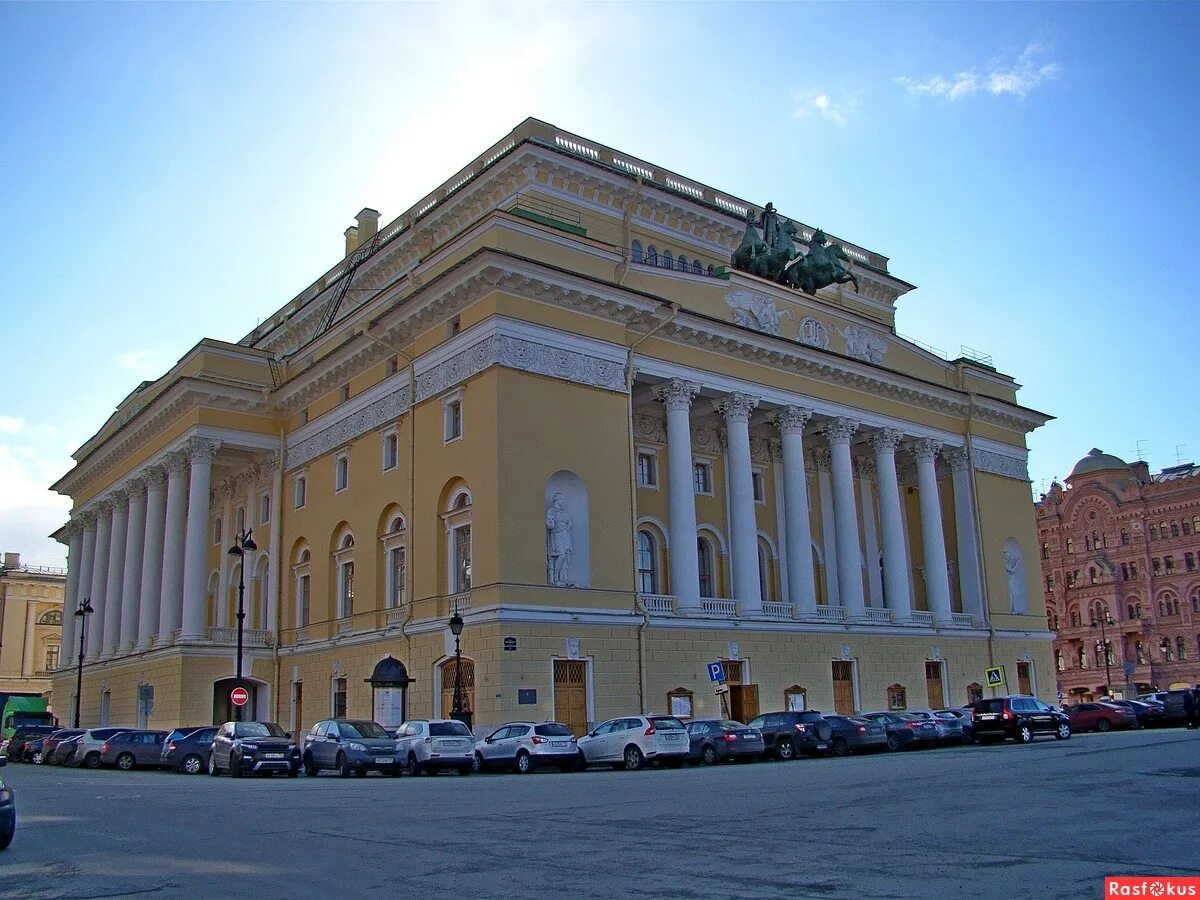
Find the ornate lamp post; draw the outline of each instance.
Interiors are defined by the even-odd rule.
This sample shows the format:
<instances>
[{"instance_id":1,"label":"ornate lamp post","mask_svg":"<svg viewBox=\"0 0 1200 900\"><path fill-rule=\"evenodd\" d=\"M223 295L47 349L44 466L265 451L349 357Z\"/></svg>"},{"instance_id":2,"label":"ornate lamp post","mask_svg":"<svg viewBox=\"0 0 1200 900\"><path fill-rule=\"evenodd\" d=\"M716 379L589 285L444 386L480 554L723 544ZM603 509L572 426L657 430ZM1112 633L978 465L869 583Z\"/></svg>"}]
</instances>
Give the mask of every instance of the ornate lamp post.
<instances>
[{"instance_id":1,"label":"ornate lamp post","mask_svg":"<svg viewBox=\"0 0 1200 900\"><path fill-rule=\"evenodd\" d=\"M1101 639L1100 646L1102 649L1105 666L1106 676L1106 693L1111 696L1110 648L1106 635L1106 625L1112 625L1114 623L1109 613L1107 605L1102 606L1102 613L1100 617Z\"/></svg>"},{"instance_id":2,"label":"ornate lamp post","mask_svg":"<svg viewBox=\"0 0 1200 900\"><path fill-rule=\"evenodd\" d=\"M74 709L74 728L79 729L80 723L82 680L87 616L94 612L89 596L81 600L77 609L73 614L79 619L80 641L77 668L77 686Z\"/></svg>"},{"instance_id":3,"label":"ornate lamp post","mask_svg":"<svg viewBox=\"0 0 1200 900\"><path fill-rule=\"evenodd\" d=\"M455 638L455 673L452 718L467 723L464 717L462 687L461 658L460 636L464 626L464 621L456 610L449 621L450 629Z\"/></svg>"},{"instance_id":4,"label":"ornate lamp post","mask_svg":"<svg viewBox=\"0 0 1200 900\"><path fill-rule=\"evenodd\" d=\"M252 538L252 529L246 529L235 534L235 543L228 551L228 555L238 557L240 561L239 571L237 622L236 677L240 688L243 674L243 638L245 614L244 605L244 576L247 559L247 554L256 550L257 546ZM234 718L240 722L243 717L243 707L236 707Z\"/></svg>"}]
</instances>

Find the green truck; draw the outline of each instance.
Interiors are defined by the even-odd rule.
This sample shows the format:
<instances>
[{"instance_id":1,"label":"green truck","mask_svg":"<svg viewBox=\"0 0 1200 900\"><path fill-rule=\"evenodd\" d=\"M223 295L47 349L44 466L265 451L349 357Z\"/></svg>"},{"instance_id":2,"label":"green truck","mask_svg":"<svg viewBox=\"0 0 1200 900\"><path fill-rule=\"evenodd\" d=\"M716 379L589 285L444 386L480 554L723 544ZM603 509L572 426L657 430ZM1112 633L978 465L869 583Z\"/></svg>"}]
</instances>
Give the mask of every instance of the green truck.
<instances>
[{"instance_id":1,"label":"green truck","mask_svg":"<svg viewBox=\"0 0 1200 900\"><path fill-rule=\"evenodd\" d=\"M58 725L58 720L47 708L48 704L46 699L40 695L32 694L12 694L0 693L0 726L0 740L10 739L17 728L28 725Z\"/></svg>"}]
</instances>

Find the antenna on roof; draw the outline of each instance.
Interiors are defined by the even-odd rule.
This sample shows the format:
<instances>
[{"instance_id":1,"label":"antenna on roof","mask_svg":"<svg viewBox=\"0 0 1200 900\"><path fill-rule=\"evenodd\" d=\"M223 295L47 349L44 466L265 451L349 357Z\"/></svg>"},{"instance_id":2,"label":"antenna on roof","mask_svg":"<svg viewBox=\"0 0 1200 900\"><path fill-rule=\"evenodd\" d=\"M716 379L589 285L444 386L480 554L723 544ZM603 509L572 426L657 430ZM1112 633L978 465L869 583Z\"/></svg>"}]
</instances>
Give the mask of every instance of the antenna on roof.
<instances>
[{"instance_id":1,"label":"antenna on roof","mask_svg":"<svg viewBox=\"0 0 1200 900\"><path fill-rule=\"evenodd\" d=\"M1143 446L1149 443L1145 440L1136 440L1135 453L1135 460L1149 462L1149 451Z\"/></svg>"},{"instance_id":2,"label":"antenna on roof","mask_svg":"<svg viewBox=\"0 0 1200 900\"><path fill-rule=\"evenodd\" d=\"M1182 465L1184 462L1184 456L1183 451L1186 450L1187 444L1175 444L1176 465Z\"/></svg>"}]
</instances>

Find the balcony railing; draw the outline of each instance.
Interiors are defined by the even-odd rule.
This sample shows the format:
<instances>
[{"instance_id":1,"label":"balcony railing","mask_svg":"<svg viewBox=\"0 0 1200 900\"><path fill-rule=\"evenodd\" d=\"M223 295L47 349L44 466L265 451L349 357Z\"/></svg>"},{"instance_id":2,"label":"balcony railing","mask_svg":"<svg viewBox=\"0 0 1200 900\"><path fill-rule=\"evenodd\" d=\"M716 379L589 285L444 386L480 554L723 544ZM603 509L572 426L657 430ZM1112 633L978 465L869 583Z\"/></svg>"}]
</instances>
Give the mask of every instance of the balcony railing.
<instances>
[{"instance_id":1,"label":"balcony railing","mask_svg":"<svg viewBox=\"0 0 1200 900\"><path fill-rule=\"evenodd\" d=\"M845 621L846 611L844 607L838 606L818 605L816 608L816 616L818 620L824 621L841 623Z\"/></svg>"},{"instance_id":2,"label":"balcony railing","mask_svg":"<svg viewBox=\"0 0 1200 900\"><path fill-rule=\"evenodd\" d=\"M705 614L735 617L738 615L738 606L737 601L733 600L717 599L702 599L702 610Z\"/></svg>"},{"instance_id":3,"label":"balcony railing","mask_svg":"<svg viewBox=\"0 0 1200 900\"><path fill-rule=\"evenodd\" d=\"M270 647L270 631L265 629L243 629L243 645L249 647ZM237 627L219 627L209 627L208 632L208 639L214 643L221 644L237 644Z\"/></svg>"},{"instance_id":4,"label":"balcony railing","mask_svg":"<svg viewBox=\"0 0 1200 900\"><path fill-rule=\"evenodd\" d=\"M385 623L388 628L400 627L405 622L407 611L407 606L396 606L398 607L387 608L385 616Z\"/></svg>"},{"instance_id":5,"label":"balcony railing","mask_svg":"<svg viewBox=\"0 0 1200 900\"><path fill-rule=\"evenodd\" d=\"M763 602L763 614L766 618L784 620L789 620L793 618L793 608L791 604L778 602Z\"/></svg>"},{"instance_id":6,"label":"balcony railing","mask_svg":"<svg viewBox=\"0 0 1200 900\"><path fill-rule=\"evenodd\" d=\"M959 627L974 627L975 623L974 615L961 613L953 613L951 617L952 624Z\"/></svg>"},{"instance_id":7,"label":"balcony railing","mask_svg":"<svg viewBox=\"0 0 1200 900\"><path fill-rule=\"evenodd\" d=\"M933 626L935 623L935 617L933 612L928 611L914 610L912 614L914 623L921 625Z\"/></svg>"},{"instance_id":8,"label":"balcony railing","mask_svg":"<svg viewBox=\"0 0 1200 900\"><path fill-rule=\"evenodd\" d=\"M646 611L652 614L665 615L673 614L675 610L675 598L667 595L640 594L639 598Z\"/></svg>"},{"instance_id":9,"label":"balcony railing","mask_svg":"<svg viewBox=\"0 0 1200 900\"><path fill-rule=\"evenodd\" d=\"M865 611L867 621L876 624L890 624L892 621L892 611L885 608L868 607Z\"/></svg>"},{"instance_id":10,"label":"balcony railing","mask_svg":"<svg viewBox=\"0 0 1200 900\"><path fill-rule=\"evenodd\" d=\"M340 636L348 635L353 633L353 617L349 616L341 618L336 621L336 633Z\"/></svg>"},{"instance_id":11,"label":"balcony railing","mask_svg":"<svg viewBox=\"0 0 1200 900\"><path fill-rule=\"evenodd\" d=\"M467 591L452 595L448 598L449 604L449 609L451 614L467 612L471 607L471 591Z\"/></svg>"}]
</instances>

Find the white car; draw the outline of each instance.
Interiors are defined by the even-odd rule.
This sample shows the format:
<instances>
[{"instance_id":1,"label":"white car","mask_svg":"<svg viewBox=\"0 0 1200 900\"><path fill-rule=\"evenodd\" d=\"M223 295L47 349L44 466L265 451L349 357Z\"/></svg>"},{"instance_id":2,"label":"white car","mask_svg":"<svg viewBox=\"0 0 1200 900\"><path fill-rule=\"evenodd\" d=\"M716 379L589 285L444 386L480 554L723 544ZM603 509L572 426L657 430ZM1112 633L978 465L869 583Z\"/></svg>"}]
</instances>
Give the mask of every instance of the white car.
<instances>
[{"instance_id":1,"label":"white car","mask_svg":"<svg viewBox=\"0 0 1200 900\"><path fill-rule=\"evenodd\" d=\"M587 735L578 739L578 747L584 755L586 765L606 764L632 771L640 769L648 762L656 762L673 767L680 767L687 758L690 745L689 736L682 722L672 716L643 716L614 718L602 723Z\"/></svg>"},{"instance_id":2,"label":"white car","mask_svg":"<svg viewBox=\"0 0 1200 900\"><path fill-rule=\"evenodd\" d=\"M475 739L471 730L462 722L455 720L413 720L401 724L396 732L396 761L404 766L405 775L434 774L444 769L453 769L464 775L469 775L473 772Z\"/></svg>"}]
</instances>

